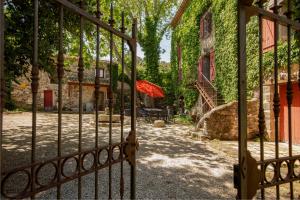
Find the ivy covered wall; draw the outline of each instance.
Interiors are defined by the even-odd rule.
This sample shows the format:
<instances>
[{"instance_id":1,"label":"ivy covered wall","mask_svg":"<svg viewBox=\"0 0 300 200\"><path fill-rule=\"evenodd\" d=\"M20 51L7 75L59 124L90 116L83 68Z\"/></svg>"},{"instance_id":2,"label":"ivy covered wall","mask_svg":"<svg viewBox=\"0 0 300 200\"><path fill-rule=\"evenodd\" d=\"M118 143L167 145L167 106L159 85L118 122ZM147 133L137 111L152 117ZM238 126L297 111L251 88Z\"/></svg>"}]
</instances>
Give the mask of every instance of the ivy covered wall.
<instances>
[{"instance_id":1,"label":"ivy covered wall","mask_svg":"<svg viewBox=\"0 0 300 200\"><path fill-rule=\"evenodd\" d=\"M198 74L197 70L199 57L201 48L201 43L199 39L200 23L201 16L210 8L211 8L214 29L215 41L214 40L215 48L215 57L216 77L215 84L218 88L226 101L229 101L235 98L236 94L236 61L237 63L236 52L236 20L237 16L236 7L236 1L220 0L216 1L208 0L198 1L194 0L186 10L181 19L180 24L173 30L172 37L172 43L171 64L174 75L173 74L174 80L176 80L178 73L177 45L179 44L182 49L182 57L183 79L181 83L178 83L178 93L184 95L187 107L193 106L198 96L198 91L191 86L196 79Z\"/></svg>"},{"instance_id":2,"label":"ivy covered wall","mask_svg":"<svg viewBox=\"0 0 300 200\"><path fill-rule=\"evenodd\" d=\"M180 22L173 31L172 36L172 41L171 64L173 76L173 82L176 82L178 86L176 91L177 95L184 95L186 100L187 107L192 107L197 99L198 92L193 87L189 87L197 78L198 59L199 59L201 47L201 41L199 40L200 22L201 17L210 7L212 15L215 39L214 43L215 51L215 58L216 78L214 83L225 102L229 102L237 98L237 0L193 0L183 15ZM249 98L253 95L254 90L258 87L259 74L258 57L258 21L257 17L252 17L250 21L247 25L247 66L248 86ZM264 55L264 61L265 77L270 76L273 68L273 50ZM287 44L279 41L279 64L281 68L286 67L287 59ZM183 79L181 83L177 82L178 71L177 45L180 44L182 51L182 57ZM295 40L293 38L292 59L293 63L298 62L299 56L299 48L297 48Z\"/></svg>"}]
</instances>

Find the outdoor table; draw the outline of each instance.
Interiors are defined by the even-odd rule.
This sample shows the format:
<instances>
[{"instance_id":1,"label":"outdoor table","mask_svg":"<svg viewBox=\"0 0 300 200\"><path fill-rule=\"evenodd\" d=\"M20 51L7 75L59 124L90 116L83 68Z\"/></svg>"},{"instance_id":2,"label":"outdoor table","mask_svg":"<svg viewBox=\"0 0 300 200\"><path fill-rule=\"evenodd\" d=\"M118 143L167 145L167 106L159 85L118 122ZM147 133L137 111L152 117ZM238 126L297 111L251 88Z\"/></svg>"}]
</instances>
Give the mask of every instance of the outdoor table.
<instances>
[{"instance_id":1,"label":"outdoor table","mask_svg":"<svg viewBox=\"0 0 300 200\"><path fill-rule=\"evenodd\" d=\"M160 119L162 116L161 115L163 111L163 109L153 108L144 108L144 110L148 113L150 118L155 117L158 119Z\"/></svg>"}]
</instances>

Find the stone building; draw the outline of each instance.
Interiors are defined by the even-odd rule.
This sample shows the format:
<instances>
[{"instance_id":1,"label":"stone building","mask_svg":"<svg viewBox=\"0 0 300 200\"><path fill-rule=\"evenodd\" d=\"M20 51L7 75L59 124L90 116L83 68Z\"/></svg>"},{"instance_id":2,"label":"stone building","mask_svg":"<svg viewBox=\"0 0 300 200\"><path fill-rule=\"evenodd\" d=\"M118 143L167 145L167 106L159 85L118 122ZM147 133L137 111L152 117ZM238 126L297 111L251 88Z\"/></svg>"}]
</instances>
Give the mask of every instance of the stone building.
<instances>
[{"instance_id":1,"label":"stone building","mask_svg":"<svg viewBox=\"0 0 300 200\"><path fill-rule=\"evenodd\" d=\"M195 116L199 119L205 119L205 113L210 113L220 108L219 106L224 103L220 96L228 102L232 101L233 99L226 100L226 96L231 96L237 92L236 80L233 80L237 73L237 68L236 61L232 62L235 58L237 46L229 44L228 41L233 41L236 36L235 27L237 23L235 16L229 18L225 18L224 13L230 16L231 12L220 12L219 8L222 7L222 10L228 10L236 9L229 3L223 3L227 1L183 0L178 10L171 23L173 30L172 43L174 51L172 54L174 61L172 67L178 71L178 82L184 79L183 69L189 67L196 72L198 76L191 80L191 85L195 83L194 89L199 93L199 97L195 105L191 110L191 115ZM283 142L288 142L288 120L287 89L287 68L286 63L279 67L279 85L278 89L280 97L279 136L279 140ZM274 103L273 99L275 88L273 71L270 76L265 76L264 89L264 106L267 137L274 141L275 136ZM262 19L262 47L264 54L274 51L275 36L275 29L274 22L268 19ZM293 94L292 115L292 119L299 118L300 108L300 91L298 86L299 64L295 60L291 68ZM196 27L199 31L195 37L197 41L196 46L189 45L187 41L182 42L183 32L192 32ZM293 120L292 125L293 143L300 144L300 124ZM279 25L278 30L278 41L283 44L287 41L287 27ZM287 12L287 5L285 0L279 0L276 2L280 5L279 14L282 15ZM190 52L197 52L194 64L190 64L190 60L185 59ZM274 5L274 0L270 0L265 3L266 9L271 10ZM210 115L210 125L218 124L212 118L218 115ZM257 94L258 88L254 88L252 92ZM192 26L186 22L193 21ZM257 99L260 95L254 95ZM252 119L257 121L258 117ZM199 53L195 50L199 49ZM252 66L248 65L248 69ZM256 131L258 133L258 125ZM220 18L222 23L220 25ZM234 57L228 58L233 55ZM194 18L190 17L197 16Z\"/></svg>"},{"instance_id":2,"label":"stone building","mask_svg":"<svg viewBox=\"0 0 300 200\"><path fill-rule=\"evenodd\" d=\"M58 93L58 85L56 80L47 73L43 71L40 71L39 76L39 88L37 98L37 103L38 109L48 111L57 109ZM77 67L75 63L69 67L66 67L64 75L63 84L63 109L69 111L78 111L79 99L79 84L77 78ZM30 107L31 109L32 99L30 76L30 72L28 74L19 78L13 86L12 97L17 107L29 109ZM94 82L95 80L95 68L91 67L91 69L85 69L84 73L83 92L83 103L84 111L91 111L95 109L95 100L94 96L95 86ZM107 92L109 85L109 73L107 69L108 62L102 60L100 71L100 86L99 110L104 110L107 97Z\"/></svg>"}]
</instances>

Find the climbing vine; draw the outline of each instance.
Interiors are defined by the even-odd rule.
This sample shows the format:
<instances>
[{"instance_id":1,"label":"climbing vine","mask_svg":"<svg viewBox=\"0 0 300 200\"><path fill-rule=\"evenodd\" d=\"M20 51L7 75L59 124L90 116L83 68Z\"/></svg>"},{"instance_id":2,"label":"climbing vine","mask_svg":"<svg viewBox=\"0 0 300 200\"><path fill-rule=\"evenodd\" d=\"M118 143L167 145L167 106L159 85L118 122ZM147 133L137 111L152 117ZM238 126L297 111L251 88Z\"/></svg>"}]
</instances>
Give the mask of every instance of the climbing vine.
<instances>
[{"instance_id":1,"label":"climbing vine","mask_svg":"<svg viewBox=\"0 0 300 200\"><path fill-rule=\"evenodd\" d=\"M195 89L186 87L193 81L197 79L197 72L198 60L200 55L201 43L199 39L200 17L210 8L213 16L215 58L216 78L213 84L217 87L225 102L231 101L237 99L237 1L217 0L219 1L192 1L189 7L184 14L179 25L173 30L172 41L172 46L171 63L174 81L175 82L178 76L178 68L177 47L178 43L182 49L182 58L183 78L182 82L178 85L178 94L184 94L188 107L192 107L197 99L197 93ZM259 70L259 64L258 60L259 56L258 35L258 17L252 17L247 25L247 66L248 92L249 98L252 97L259 84L258 80ZM264 54L263 65L266 78L271 76L274 67L273 58L274 51L270 51ZM279 41L278 50L279 65L283 70L286 66L287 60L287 46L286 42ZM296 40L297 37L293 36L292 43L292 50L291 55L293 64L299 62L299 53L300 39ZM293 8L300 7L299 0L297 0L298 4ZM300 9L296 9L299 16Z\"/></svg>"}]
</instances>

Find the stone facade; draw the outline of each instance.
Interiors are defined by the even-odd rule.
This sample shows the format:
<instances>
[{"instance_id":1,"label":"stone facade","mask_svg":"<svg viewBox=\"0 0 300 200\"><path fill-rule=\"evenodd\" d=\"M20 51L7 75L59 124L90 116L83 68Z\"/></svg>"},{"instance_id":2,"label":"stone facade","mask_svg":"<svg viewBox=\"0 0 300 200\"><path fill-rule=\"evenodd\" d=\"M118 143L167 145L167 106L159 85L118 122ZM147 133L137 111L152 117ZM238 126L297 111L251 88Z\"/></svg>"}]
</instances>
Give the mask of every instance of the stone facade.
<instances>
[{"instance_id":1,"label":"stone facade","mask_svg":"<svg viewBox=\"0 0 300 200\"><path fill-rule=\"evenodd\" d=\"M202 97L200 94L196 103L192 108L190 112L190 114L192 117L193 121L198 121L203 114L203 104Z\"/></svg>"},{"instance_id":2,"label":"stone facade","mask_svg":"<svg viewBox=\"0 0 300 200\"><path fill-rule=\"evenodd\" d=\"M17 107L22 108L28 109L31 108L32 101L31 84L29 76L27 75L28 76L23 76L18 79L19 84L15 83L13 85L12 98L15 102ZM48 74L46 72L40 71L39 74L39 87L37 97L37 106L40 110L44 108L44 91L48 90L52 90L53 92L53 104L55 108L57 100L58 93L58 89L57 84L52 84ZM68 95L68 89L67 85L63 85L63 96L68 98L67 93Z\"/></svg>"},{"instance_id":3,"label":"stone facade","mask_svg":"<svg viewBox=\"0 0 300 200\"><path fill-rule=\"evenodd\" d=\"M271 141L274 141L274 135L275 124L273 108L274 87L273 85L266 85L263 87L264 91L264 108L265 118L266 130L268 137Z\"/></svg>"},{"instance_id":4,"label":"stone facade","mask_svg":"<svg viewBox=\"0 0 300 200\"><path fill-rule=\"evenodd\" d=\"M29 74L18 79L18 84L15 82L13 86L12 97L17 107L21 108L30 109L32 102L31 83ZM45 98L45 91L52 91L52 99L53 107L50 109L54 110L57 109L58 89L58 84L52 83L49 76L46 72L40 71L39 76L39 88L37 96L37 106L39 110L44 110L45 108L44 102ZM66 110L78 111L79 99L79 87L78 82L71 81L67 80L64 80L63 89L63 109ZM94 84L88 83L83 83L83 100L84 110L88 111L93 109L94 105ZM100 90L101 93L99 97L103 98L99 101L101 110L104 110L105 104L107 97L107 89L108 85L106 83L105 85L101 85Z\"/></svg>"},{"instance_id":5,"label":"stone facade","mask_svg":"<svg viewBox=\"0 0 300 200\"><path fill-rule=\"evenodd\" d=\"M69 83L68 86L68 97L69 99L68 104L68 108L75 111L78 109L79 105L79 87L78 83ZM95 88L93 84L84 84L83 87L83 94L84 110L90 110L89 106L90 107L93 106L95 102L94 95ZM107 97L107 86L102 86L100 89L100 97L99 104L100 110L104 110Z\"/></svg>"},{"instance_id":6,"label":"stone facade","mask_svg":"<svg viewBox=\"0 0 300 200\"><path fill-rule=\"evenodd\" d=\"M198 127L203 127L205 132L210 139L231 140L238 140L238 113L237 115L238 102L232 102L218 107L205 114L203 118L199 121ZM248 139L252 139L259 133L258 126L258 111L259 113L258 100L254 99L248 102Z\"/></svg>"}]
</instances>

